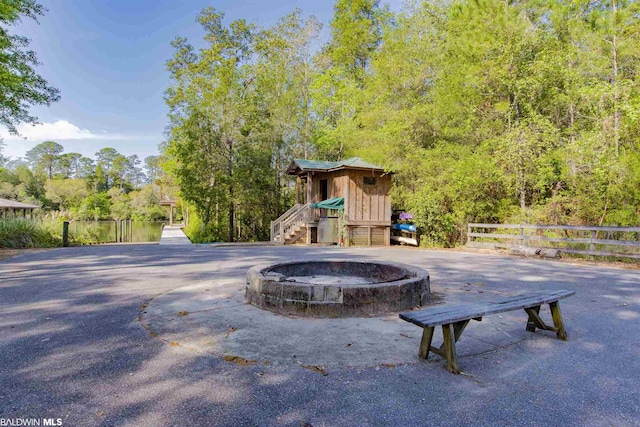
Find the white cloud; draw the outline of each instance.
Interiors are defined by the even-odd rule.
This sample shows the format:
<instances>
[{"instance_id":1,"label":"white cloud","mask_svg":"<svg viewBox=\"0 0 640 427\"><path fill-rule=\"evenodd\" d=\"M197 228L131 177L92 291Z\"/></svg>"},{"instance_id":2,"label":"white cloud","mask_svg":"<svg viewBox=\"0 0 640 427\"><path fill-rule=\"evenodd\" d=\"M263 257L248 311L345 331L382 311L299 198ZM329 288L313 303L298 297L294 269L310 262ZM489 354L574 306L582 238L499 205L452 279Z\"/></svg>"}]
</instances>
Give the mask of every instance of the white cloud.
<instances>
[{"instance_id":1,"label":"white cloud","mask_svg":"<svg viewBox=\"0 0 640 427\"><path fill-rule=\"evenodd\" d=\"M54 122L46 122L36 125L22 124L17 127L20 136L10 135L6 129L0 130L0 137L7 141L15 141L24 140L38 142L40 141L51 140L57 141L62 140L92 140L96 139L105 140L117 140L130 139L132 136L127 136L115 134L110 134L105 131L98 133L94 133L87 129L83 129L65 120L59 120Z\"/></svg>"}]
</instances>

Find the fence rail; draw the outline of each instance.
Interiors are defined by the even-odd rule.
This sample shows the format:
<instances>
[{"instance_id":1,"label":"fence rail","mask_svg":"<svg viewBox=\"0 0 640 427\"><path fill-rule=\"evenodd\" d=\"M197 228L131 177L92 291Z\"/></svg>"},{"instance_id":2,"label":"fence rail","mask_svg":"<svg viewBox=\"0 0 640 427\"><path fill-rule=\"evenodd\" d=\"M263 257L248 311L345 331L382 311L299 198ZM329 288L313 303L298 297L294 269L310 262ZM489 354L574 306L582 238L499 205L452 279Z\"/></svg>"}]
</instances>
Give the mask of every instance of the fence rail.
<instances>
[{"instance_id":1,"label":"fence rail","mask_svg":"<svg viewBox=\"0 0 640 427\"><path fill-rule=\"evenodd\" d=\"M618 227L563 226L518 224L493 224L469 223L467 234L467 245L474 247L509 248L517 245L522 246L531 246L558 249L566 253L594 256L640 259L640 227Z\"/></svg>"}]
</instances>

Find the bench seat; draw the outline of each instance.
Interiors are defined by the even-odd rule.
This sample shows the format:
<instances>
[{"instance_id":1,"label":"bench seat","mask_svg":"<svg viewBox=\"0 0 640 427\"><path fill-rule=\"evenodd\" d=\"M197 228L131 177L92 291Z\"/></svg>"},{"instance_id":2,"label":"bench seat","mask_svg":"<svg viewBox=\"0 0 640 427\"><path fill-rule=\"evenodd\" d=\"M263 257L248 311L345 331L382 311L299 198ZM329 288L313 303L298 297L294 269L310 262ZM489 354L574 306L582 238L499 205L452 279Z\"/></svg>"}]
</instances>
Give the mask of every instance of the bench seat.
<instances>
[{"instance_id":1,"label":"bench seat","mask_svg":"<svg viewBox=\"0 0 640 427\"><path fill-rule=\"evenodd\" d=\"M488 302L450 305L445 305L403 313L399 315L401 319L412 323L424 329L419 352L419 358L427 359L430 351L447 359L447 369L453 373L459 373L456 357L455 344L459 339L470 320L481 321L483 316L521 309L524 309L529 316L527 326L528 331L534 332L536 328L556 332L558 339L567 340L567 336L559 307L559 300L574 295L575 291L559 290L555 291L527 293ZM554 323L553 327L546 324L539 316L540 305L549 304ZM435 326L442 326L444 342L440 348L431 346Z\"/></svg>"}]
</instances>

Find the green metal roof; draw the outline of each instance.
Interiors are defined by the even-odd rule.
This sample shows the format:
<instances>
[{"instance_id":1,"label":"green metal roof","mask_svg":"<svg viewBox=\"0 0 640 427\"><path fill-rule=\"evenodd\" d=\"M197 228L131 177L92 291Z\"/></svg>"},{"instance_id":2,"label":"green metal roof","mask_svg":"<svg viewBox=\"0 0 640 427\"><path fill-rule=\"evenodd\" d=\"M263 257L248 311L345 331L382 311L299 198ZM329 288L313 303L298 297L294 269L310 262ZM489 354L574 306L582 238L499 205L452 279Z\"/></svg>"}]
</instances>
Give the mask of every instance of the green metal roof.
<instances>
[{"instance_id":1,"label":"green metal roof","mask_svg":"<svg viewBox=\"0 0 640 427\"><path fill-rule=\"evenodd\" d=\"M294 159L287 170L287 174L296 174L296 168L303 172L308 171L329 171L348 168L377 170L384 171L384 168L367 162L359 157L354 157L336 162L311 160L298 159Z\"/></svg>"}]
</instances>

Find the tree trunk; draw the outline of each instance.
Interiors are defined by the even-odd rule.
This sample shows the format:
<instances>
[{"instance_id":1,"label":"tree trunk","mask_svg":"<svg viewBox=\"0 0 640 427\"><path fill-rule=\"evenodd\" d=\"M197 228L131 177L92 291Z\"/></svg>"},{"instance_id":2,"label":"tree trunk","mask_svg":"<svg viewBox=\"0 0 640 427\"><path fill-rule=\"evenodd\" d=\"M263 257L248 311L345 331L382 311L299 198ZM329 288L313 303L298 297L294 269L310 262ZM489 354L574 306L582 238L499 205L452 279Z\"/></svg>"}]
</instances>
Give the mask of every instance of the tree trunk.
<instances>
[{"instance_id":1,"label":"tree trunk","mask_svg":"<svg viewBox=\"0 0 640 427\"><path fill-rule=\"evenodd\" d=\"M619 66L618 61L618 50L615 22L617 11L617 1L613 0L613 13L612 18L614 21L612 45L613 55L613 77L612 81L613 85L614 120L613 127L614 136L615 154L616 160L619 156L619 137L620 119L619 102L618 79Z\"/></svg>"}]
</instances>

